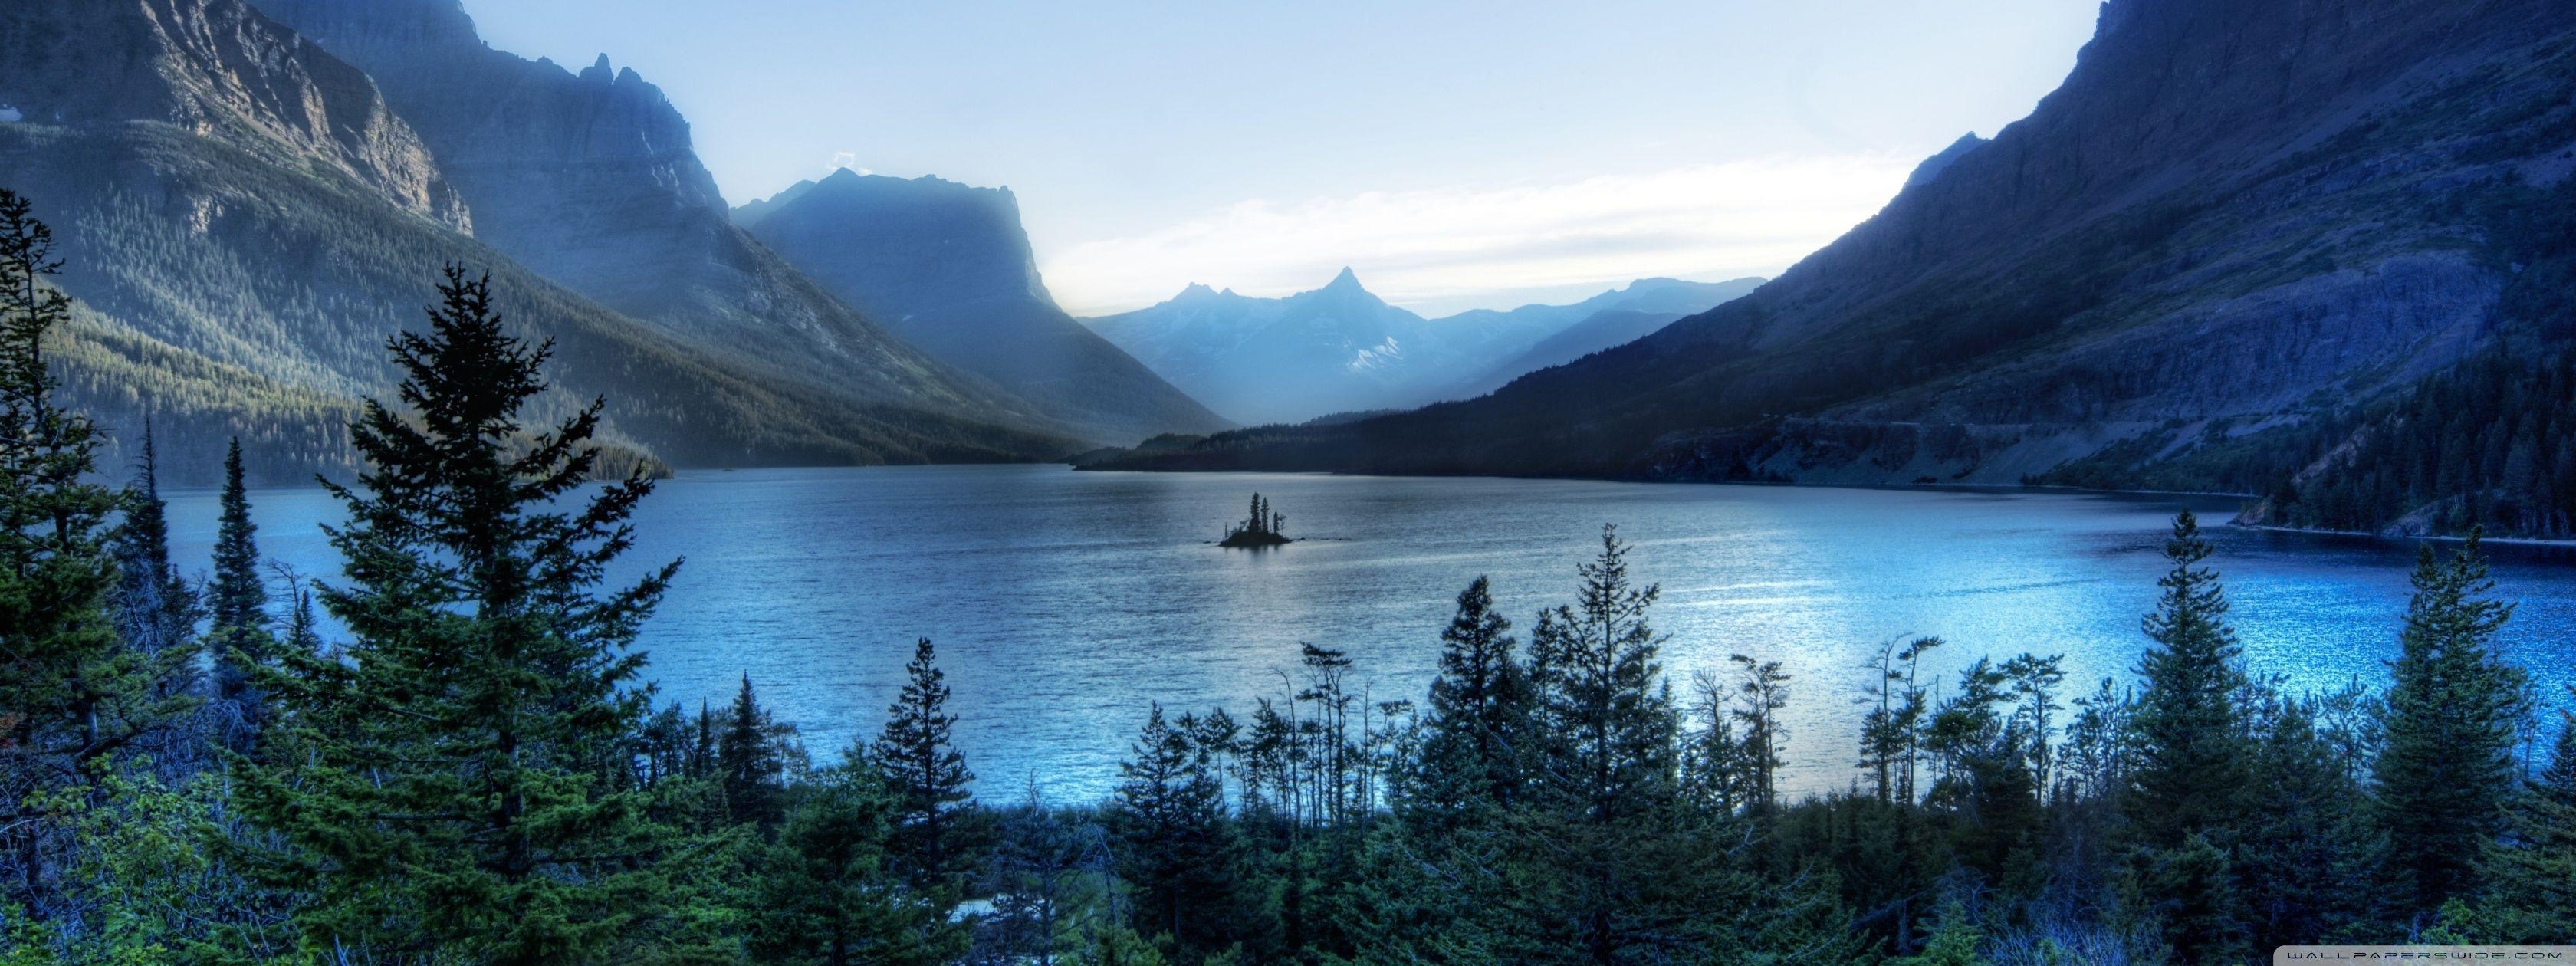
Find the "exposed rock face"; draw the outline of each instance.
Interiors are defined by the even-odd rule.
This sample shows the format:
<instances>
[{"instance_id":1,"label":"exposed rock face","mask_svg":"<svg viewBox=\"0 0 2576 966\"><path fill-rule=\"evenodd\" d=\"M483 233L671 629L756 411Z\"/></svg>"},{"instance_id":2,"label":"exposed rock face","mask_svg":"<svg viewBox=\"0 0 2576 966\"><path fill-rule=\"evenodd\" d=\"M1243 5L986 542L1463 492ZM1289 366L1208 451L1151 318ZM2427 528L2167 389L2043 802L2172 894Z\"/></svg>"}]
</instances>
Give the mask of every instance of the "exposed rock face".
<instances>
[{"instance_id":1,"label":"exposed rock face","mask_svg":"<svg viewBox=\"0 0 2576 966\"><path fill-rule=\"evenodd\" d=\"M531 61L484 45L456 0L256 0L264 10L376 77L396 111L418 128L477 215L476 236L540 273L605 304L714 351L743 354L826 389L863 399L937 407L971 418L1048 429L1065 428L985 380L957 372L879 330L736 227L710 175L693 153L688 125L656 87L602 59L577 74L545 60Z\"/></svg>"},{"instance_id":2,"label":"exposed rock face","mask_svg":"<svg viewBox=\"0 0 2576 966\"><path fill-rule=\"evenodd\" d=\"M211 482L225 437L243 437L262 480L296 482L351 469L345 428L362 394L384 398L396 377L383 352L388 334L417 327L442 263L486 267L513 328L557 345L548 373L556 388L535 402L535 416L548 419L605 396L611 440L640 443L672 462L695 465L988 461L1055 457L1078 449L1073 439L1002 426L925 393L905 405L798 378L747 353L720 351L617 313L543 278L461 232L462 209L438 202L439 169L360 73L235 0L38 0L0 5L0 79L18 120L0 123L0 183L24 194L56 232L66 267L57 280L79 305L55 350L70 397L128 440L150 416L161 438L166 481ZM882 335L876 342L933 388L965 380Z\"/></svg>"},{"instance_id":3,"label":"exposed rock face","mask_svg":"<svg viewBox=\"0 0 2576 966\"><path fill-rule=\"evenodd\" d=\"M873 318L902 332L905 317L994 298L1053 304L1039 276L1014 196L1007 189L979 188L930 177L910 180L859 174L844 168L821 181L801 184L736 216L761 239Z\"/></svg>"},{"instance_id":4,"label":"exposed rock face","mask_svg":"<svg viewBox=\"0 0 2576 966\"><path fill-rule=\"evenodd\" d=\"M466 209L417 134L390 110L370 77L239 3L208 4L194 0L13 0L0 11L0 101L21 123L90 124L130 121L165 122L207 137L263 151L284 151L352 177L399 207L459 229L470 223Z\"/></svg>"},{"instance_id":5,"label":"exposed rock face","mask_svg":"<svg viewBox=\"0 0 2576 966\"><path fill-rule=\"evenodd\" d=\"M1483 400L1358 424L1338 440L1299 439L1285 464L1393 471L1544 472L1687 477L1712 463L1689 451L1712 439L1767 433L1762 465L1796 479L1906 483L1922 476L2007 483L2176 421L2239 427L2292 423L2439 371L2497 337L2498 295L2511 268L2488 254L2491 187L2515 178L2547 183L2567 176L2576 127L2576 2L2553 0L2240 3L2229 0L2112 0L2066 84L1986 144L1943 152L1878 215L1749 296L1572 365L1533 374ZM1980 441L1940 467L1861 456L1848 426L1955 425ZM1205 451L1252 452L1248 439L1219 437Z\"/></svg>"},{"instance_id":6,"label":"exposed rock face","mask_svg":"<svg viewBox=\"0 0 2576 966\"><path fill-rule=\"evenodd\" d=\"M759 239L836 295L901 337L944 361L984 376L1092 437L1126 444L1169 432L1208 433L1230 425L1109 342L1077 323L1055 305L1040 279L1015 199L1006 189L978 188L928 177L910 180L860 175L845 169L821 181L802 183L772 199L746 206L735 214Z\"/></svg>"}]
</instances>

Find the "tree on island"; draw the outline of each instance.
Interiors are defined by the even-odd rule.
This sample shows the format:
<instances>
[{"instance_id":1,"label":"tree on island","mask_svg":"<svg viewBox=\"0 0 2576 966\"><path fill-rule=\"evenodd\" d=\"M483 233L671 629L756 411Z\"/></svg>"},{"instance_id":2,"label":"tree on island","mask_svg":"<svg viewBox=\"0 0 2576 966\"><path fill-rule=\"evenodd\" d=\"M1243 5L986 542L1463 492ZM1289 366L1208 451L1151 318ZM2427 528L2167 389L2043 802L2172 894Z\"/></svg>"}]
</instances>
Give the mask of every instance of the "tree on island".
<instances>
[{"instance_id":1,"label":"tree on island","mask_svg":"<svg viewBox=\"0 0 2576 966\"><path fill-rule=\"evenodd\" d=\"M1275 512L1266 498L1257 493L1252 498L1247 520L1229 527L1221 546L1234 548L1276 546L1292 542L1284 533L1285 515Z\"/></svg>"}]
</instances>

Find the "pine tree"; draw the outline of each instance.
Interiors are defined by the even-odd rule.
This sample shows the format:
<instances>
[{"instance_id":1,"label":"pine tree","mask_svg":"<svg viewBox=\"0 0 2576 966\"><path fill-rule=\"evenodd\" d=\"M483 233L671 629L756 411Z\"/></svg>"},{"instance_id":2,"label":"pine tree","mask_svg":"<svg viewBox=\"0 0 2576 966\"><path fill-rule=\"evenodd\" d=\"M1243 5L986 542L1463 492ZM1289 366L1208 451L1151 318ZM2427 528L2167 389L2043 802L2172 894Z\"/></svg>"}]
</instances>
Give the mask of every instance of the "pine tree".
<instances>
[{"instance_id":1,"label":"pine tree","mask_svg":"<svg viewBox=\"0 0 2576 966\"><path fill-rule=\"evenodd\" d=\"M1635 587L1628 576L1627 548L1612 527L1604 527L1600 557L1579 567L1578 604L1543 612L1532 638L1532 676L1538 690L1551 761L1547 770L1556 793L1573 801L1596 821L1610 821L1624 813L1650 809L1674 794L1676 718L1662 686L1657 651L1664 640L1648 624L1647 613L1660 594L1659 586Z\"/></svg>"},{"instance_id":2,"label":"pine tree","mask_svg":"<svg viewBox=\"0 0 2576 966\"><path fill-rule=\"evenodd\" d=\"M894 830L896 795L855 746L819 783L799 788L799 802L778 829L778 839L760 851L746 944L755 960L764 963L825 963L829 966L932 966L953 961L966 951L969 934L949 918L945 899L911 890L889 864L889 836Z\"/></svg>"},{"instance_id":3,"label":"pine tree","mask_svg":"<svg viewBox=\"0 0 2576 966\"><path fill-rule=\"evenodd\" d=\"M2490 884L2488 926L2482 939L2486 942L2532 944L2563 942L2576 935L2576 712L2562 711L2561 729L2549 765L2512 804L2507 834L2487 849L2483 870ZM2576 687L2570 687L2570 698L2576 698Z\"/></svg>"},{"instance_id":4,"label":"pine tree","mask_svg":"<svg viewBox=\"0 0 2576 966\"><path fill-rule=\"evenodd\" d=\"M163 695L176 695L191 689L194 673L195 626L199 615L198 596L171 561L165 503L159 494L157 456L149 422L142 436L136 477L123 496L123 514L110 539L110 550L118 562L119 579L111 598L119 631L127 646L150 656L177 649L189 657L163 660L173 670L156 686Z\"/></svg>"},{"instance_id":5,"label":"pine tree","mask_svg":"<svg viewBox=\"0 0 2576 966\"><path fill-rule=\"evenodd\" d=\"M944 899L909 889L889 866L889 841L898 800L857 747L818 784L799 789L802 799L782 823L775 842L762 848L748 913L747 946L756 962L824 964L828 966L932 966L953 961L966 950L969 938L963 927L951 922Z\"/></svg>"},{"instance_id":6,"label":"pine tree","mask_svg":"<svg viewBox=\"0 0 2576 966\"><path fill-rule=\"evenodd\" d=\"M1440 676L1430 685L1422 738L1404 796L1405 807L1421 818L1450 817L1482 807L1508 807L1516 801L1522 781L1522 749L1526 746L1533 699L1527 673L1515 656L1509 621L1493 609L1489 579L1480 576L1458 596L1456 614L1441 636Z\"/></svg>"},{"instance_id":7,"label":"pine tree","mask_svg":"<svg viewBox=\"0 0 2576 966\"><path fill-rule=\"evenodd\" d=\"M2156 612L2144 619L2145 632L2155 643L2141 659L2142 692L2131 714L2138 745L2133 797L2127 811L2148 845L2157 848L2177 848L2191 835L2224 829L2240 814L2247 789L2249 750L2236 702L2246 682L2238 663L2242 652L2226 619L2228 603L2217 573L2201 565L2212 553L2190 510L2178 514L2164 552L2171 569L2159 582L2164 591Z\"/></svg>"},{"instance_id":8,"label":"pine tree","mask_svg":"<svg viewBox=\"0 0 2576 966\"><path fill-rule=\"evenodd\" d=\"M241 726L239 735L227 744L238 750L248 750L268 718L265 701L253 682L253 669L273 662L276 643L268 628L268 590L260 575L256 533L246 489L240 441L234 437L228 446L213 571L207 594L210 619L207 643L215 661L215 697L233 708Z\"/></svg>"},{"instance_id":9,"label":"pine tree","mask_svg":"<svg viewBox=\"0 0 2576 966\"><path fill-rule=\"evenodd\" d=\"M108 551L109 519L120 507L119 495L93 482L99 435L88 419L60 408L54 396L57 384L44 355L46 339L69 318L70 300L43 280L62 267L52 254L52 235L22 196L0 188L0 640L8 643L0 652L0 843L15 874L6 898L40 919L50 914L53 884L47 872L66 843L61 824L38 796L94 786L110 760L191 709L194 701L165 688L193 654L176 646L151 654L124 645L107 607L118 581L118 564Z\"/></svg>"},{"instance_id":10,"label":"pine tree","mask_svg":"<svg viewBox=\"0 0 2576 966\"><path fill-rule=\"evenodd\" d=\"M2492 586L2476 535L2446 561L2424 547L2412 577L2414 587L2388 694L2384 745L2375 774L2382 827L2389 833L2391 867L2412 910L2429 914L2450 898L2473 892L2479 855L2501 829L2516 780L2513 747L2522 716L2523 673L2497 655L2493 638L2511 616L2511 606L2491 598Z\"/></svg>"},{"instance_id":11,"label":"pine tree","mask_svg":"<svg viewBox=\"0 0 2576 966\"><path fill-rule=\"evenodd\" d=\"M770 830L785 817L786 778L791 756L794 727L777 722L758 705L751 680L746 674L717 742L717 766L721 775L726 810L732 822Z\"/></svg>"},{"instance_id":12,"label":"pine tree","mask_svg":"<svg viewBox=\"0 0 2576 966\"><path fill-rule=\"evenodd\" d=\"M973 779L960 752L952 746L951 731L958 718L943 711L950 692L936 664L933 642L923 637L907 667L907 681L870 753L885 775L897 800L895 850L898 864L917 884L927 887L948 883L962 868L958 851L960 817L972 799L967 787Z\"/></svg>"},{"instance_id":13,"label":"pine tree","mask_svg":"<svg viewBox=\"0 0 2576 966\"><path fill-rule=\"evenodd\" d=\"M1120 768L1123 778L1109 816L1109 827L1124 845L1119 854L1121 877L1136 888L1135 919L1142 932L1167 934L1186 945L1202 949L1215 945L1237 871L1231 864L1232 848L1224 818L1221 785L1206 772L1186 730L1171 726L1157 703Z\"/></svg>"},{"instance_id":14,"label":"pine tree","mask_svg":"<svg viewBox=\"0 0 2576 966\"><path fill-rule=\"evenodd\" d=\"M403 333L390 341L406 413L370 401L351 436L368 466L355 487L331 484L350 522L328 531L348 581L322 587L321 602L353 635L343 658L288 652L285 671L259 676L287 716L294 753L246 771L237 806L286 844L272 867L310 892L294 921L311 953L389 961L466 961L501 964L609 962L646 950L675 957L699 942L696 916L682 915L719 852L657 820L631 782L630 743L652 698L650 688L632 686L645 659L629 647L679 565L652 568L635 583L603 590L603 573L634 541L630 515L653 485L640 475L582 493L598 459L599 402L543 432L523 436L519 412L546 388L540 372L552 349L511 336L493 307L489 283L449 268L426 333Z\"/></svg>"}]
</instances>

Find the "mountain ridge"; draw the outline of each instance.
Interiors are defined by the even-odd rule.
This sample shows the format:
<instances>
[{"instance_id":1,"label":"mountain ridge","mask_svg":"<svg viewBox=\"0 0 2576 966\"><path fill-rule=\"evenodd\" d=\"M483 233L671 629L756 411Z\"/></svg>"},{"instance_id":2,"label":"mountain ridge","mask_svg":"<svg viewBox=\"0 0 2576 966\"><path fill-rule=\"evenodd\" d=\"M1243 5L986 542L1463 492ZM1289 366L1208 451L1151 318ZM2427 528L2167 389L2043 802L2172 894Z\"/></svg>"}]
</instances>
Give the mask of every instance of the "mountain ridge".
<instances>
[{"instance_id":1,"label":"mountain ridge","mask_svg":"<svg viewBox=\"0 0 2576 966\"><path fill-rule=\"evenodd\" d=\"M2465 8L2392 0L2317 6L2113 0L2065 83L2025 117L1903 190L1879 214L1745 298L1675 323L1638 342L1520 379L1491 396L1322 431L1223 434L1192 451L1126 460L1137 468L1256 468L1864 483L2019 482L2162 433L2173 445L2145 447L2151 464L2305 422L2443 371L2497 339L2497 299L2511 273L2493 259L2485 210L2512 179L2564 180L2570 147L2571 5L2561 0L2516 0Z\"/></svg>"},{"instance_id":2,"label":"mountain ridge","mask_svg":"<svg viewBox=\"0 0 2576 966\"><path fill-rule=\"evenodd\" d=\"M344 82L334 94L227 100L244 118L169 112L197 91L297 91L300 76L366 77L236 0L32 0L0 9L0 75L20 90L81 65L92 82L118 92L117 110L20 112L21 121L0 123L0 183L27 195L54 230L67 263L59 284L79 302L58 357L72 398L130 439L148 418L157 425L170 483L211 483L228 435L250 442L257 479L286 483L351 469L344 427L360 395L381 395L393 385L383 340L418 322L441 264L491 271L507 314L530 336L556 339L555 392L538 402L541 413L565 412L595 394L608 397L609 440L646 444L668 460L698 465L1035 460L1078 449L1073 439L837 393L755 360L712 352L623 316L535 275L406 196L403 185L350 169L341 143L300 136L296 112L321 104L340 130L383 144L407 144L401 119L367 87ZM401 157L434 175L434 157Z\"/></svg>"},{"instance_id":3,"label":"mountain ridge","mask_svg":"<svg viewBox=\"0 0 2576 966\"><path fill-rule=\"evenodd\" d=\"M1507 310L1474 310L1431 319L1381 300L1346 265L1325 285L1278 298L1258 298L1193 282L1172 298L1145 309L1083 321L1210 406L1246 422L1296 424L1329 414L1406 408L1450 397L1564 330L1613 307L1633 303L1697 310L1731 297L1745 282L1703 283L1644 278L1571 305L1530 304Z\"/></svg>"},{"instance_id":4,"label":"mountain ridge","mask_svg":"<svg viewBox=\"0 0 2576 966\"><path fill-rule=\"evenodd\" d=\"M921 406L1019 431L1072 435L1072 429L989 381L954 369L891 336L737 227L712 176L694 154L689 125L658 88L603 56L577 73L546 59L528 59L485 44L458 0L252 0L261 10L374 76L394 110L417 128L469 205L478 211L476 237L548 278L711 353L742 357L782 372L818 392L871 403Z\"/></svg>"},{"instance_id":5,"label":"mountain ridge","mask_svg":"<svg viewBox=\"0 0 2576 966\"><path fill-rule=\"evenodd\" d=\"M1041 407L1050 416L1093 438L1127 443L1170 432L1205 433L1232 425L1058 308L1039 274L1015 196L1006 188L975 187L932 177L904 180L843 170L735 209L733 217L759 241L895 335L946 363L977 374Z\"/></svg>"}]
</instances>

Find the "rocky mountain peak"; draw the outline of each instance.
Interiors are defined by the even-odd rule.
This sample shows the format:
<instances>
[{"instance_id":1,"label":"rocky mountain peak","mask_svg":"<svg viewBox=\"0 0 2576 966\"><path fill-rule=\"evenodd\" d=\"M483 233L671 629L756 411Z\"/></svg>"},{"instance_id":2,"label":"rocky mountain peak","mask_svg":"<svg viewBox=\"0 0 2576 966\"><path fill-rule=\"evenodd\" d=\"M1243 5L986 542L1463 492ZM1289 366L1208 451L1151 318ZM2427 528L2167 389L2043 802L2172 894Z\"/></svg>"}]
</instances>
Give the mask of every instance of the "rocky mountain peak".
<instances>
[{"instance_id":1,"label":"rocky mountain peak","mask_svg":"<svg viewBox=\"0 0 2576 966\"><path fill-rule=\"evenodd\" d=\"M282 147L363 184L399 207L461 229L470 223L465 205L448 185L419 134L393 113L369 76L235 0L150 0L116 3L93 0L13 0L0 8L0 101L26 118L69 124L145 121L165 122L268 155Z\"/></svg>"}]
</instances>

